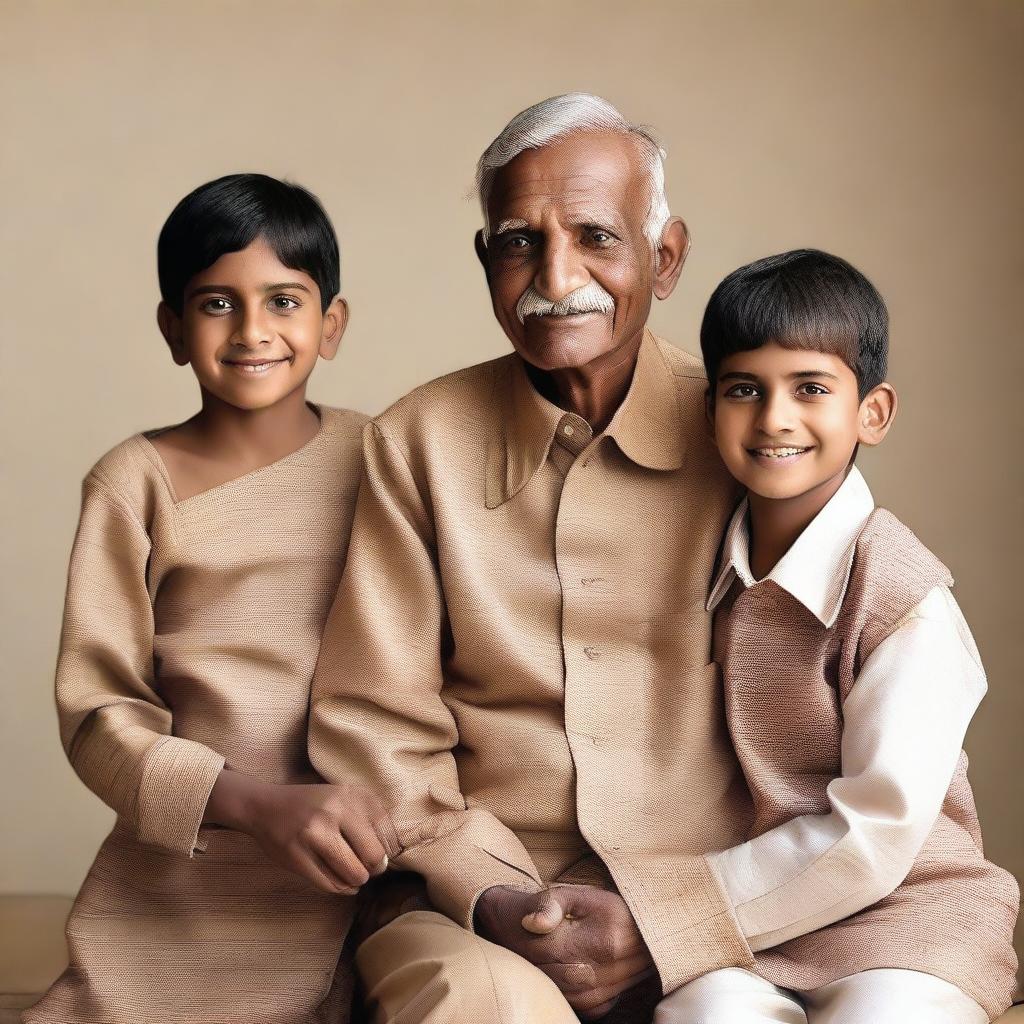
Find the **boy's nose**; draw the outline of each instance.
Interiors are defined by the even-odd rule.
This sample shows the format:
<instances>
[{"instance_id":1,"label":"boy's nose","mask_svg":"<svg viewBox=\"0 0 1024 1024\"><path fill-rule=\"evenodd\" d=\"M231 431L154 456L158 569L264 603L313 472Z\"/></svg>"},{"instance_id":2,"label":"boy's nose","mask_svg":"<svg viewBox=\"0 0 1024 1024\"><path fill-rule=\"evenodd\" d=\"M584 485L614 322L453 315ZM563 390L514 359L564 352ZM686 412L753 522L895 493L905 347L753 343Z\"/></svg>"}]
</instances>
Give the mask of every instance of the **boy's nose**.
<instances>
[{"instance_id":1,"label":"boy's nose","mask_svg":"<svg viewBox=\"0 0 1024 1024\"><path fill-rule=\"evenodd\" d=\"M758 422L759 429L766 435L774 435L793 431L795 424L792 405L787 396L779 395L767 395L761 406L761 412Z\"/></svg>"},{"instance_id":2,"label":"boy's nose","mask_svg":"<svg viewBox=\"0 0 1024 1024\"><path fill-rule=\"evenodd\" d=\"M265 319L256 312L246 312L242 317L232 339L234 343L251 348L270 341L270 333L266 326Z\"/></svg>"}]
</instances>

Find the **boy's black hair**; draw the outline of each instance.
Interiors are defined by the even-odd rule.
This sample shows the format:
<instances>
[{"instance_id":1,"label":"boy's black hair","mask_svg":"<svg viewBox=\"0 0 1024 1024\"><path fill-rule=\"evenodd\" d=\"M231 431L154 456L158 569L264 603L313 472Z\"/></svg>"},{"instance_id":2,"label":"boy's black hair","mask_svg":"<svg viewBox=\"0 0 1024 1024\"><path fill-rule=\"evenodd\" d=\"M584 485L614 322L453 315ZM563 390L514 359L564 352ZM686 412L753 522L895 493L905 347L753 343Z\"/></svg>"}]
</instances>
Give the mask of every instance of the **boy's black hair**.
<instances>
[{"instance_id":1,"label":"boy's black hair","mask_svg":"<svg viewBox=\"0 0 1024 1024\"><path fill-rule=\"evenodd\" d=\"M766 257L735 270L718 285L707 304L701 328L701 347L712 396L721 361L731 354L754 350L772 341L786 348L821 351L840 357L856 375L860 399L886 379L888 339L888 312L880 294L862 273L842 259L818 250L802 249Z\"/></svg>"},{"instance_id":2,"label":"boy's black hair","mask_svg":"<svg viewBox=\"0 0 1024 1024\"><path fill-rule=\"evenodd\" d=\"M158 241L158 270L161 294L168 306L182 316L186 283L225 254L244 249L258 237L264 238L284 265L307 273L318 284L323 313L340 290L340 257L336 235L327 214L315 196L302 187L263 174L245 173L228 175L199 186L178 203L163 226Z\"/></svg>"}]
</instances>

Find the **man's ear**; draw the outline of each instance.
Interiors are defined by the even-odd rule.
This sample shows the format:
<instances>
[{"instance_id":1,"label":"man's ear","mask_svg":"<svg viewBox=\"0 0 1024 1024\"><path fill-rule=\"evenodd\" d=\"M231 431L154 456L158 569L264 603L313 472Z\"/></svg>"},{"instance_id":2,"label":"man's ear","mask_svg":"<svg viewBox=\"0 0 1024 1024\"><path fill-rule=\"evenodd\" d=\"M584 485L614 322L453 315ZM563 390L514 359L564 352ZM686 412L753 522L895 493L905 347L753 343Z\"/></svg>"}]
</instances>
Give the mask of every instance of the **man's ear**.
<instances>
[{"instance_id":1,"label":"man's ear","mask_svg":"<svg viewBox=\"0 0 1024 1024\"><path fill-rule=\"evenodd\" d=\"M474 240L474 246L476 254L484 270L486 280L489 287L490 279L488 256L488 252L484 236L483 230L478 230L475 235Z\"/></svg>"},{"instance_id":2,"label":"man's ear","mask_svg":"<svg viewBox=\"0 0 1024 1024\"><path fill-rule=\"evenodd\" d=\"M174 362L180 366L188 365L189 358L184 346L181 317L164 302L158 304L157 315L157 322L160 330L170 350Z\"/></svg>"},{"instance_id":3,"label":"man's ear","mask_svg":"<svg viewBox=\"0 0 1024 1024\"><path fill-rule=\"evenodd\" d=\"M349 309L347 301L340 296L336 296L324 314L322 334L319 347L319 355L326 360L332 360L336 355L349 320Z\"/></svg>"},{"instance_id":4,"label":"man's ear","mask_svg":"<svg viewBox=\"0 0 1024 1024\"><path fill-rule=\"evenodd\" d=\"M898 404L897 394L891 384L883 383L872 389L862 401L858 410L858 443L870 446L878 445L885 437L896 415Z\"/></svg>"},{"instance_id":5,"label":"man's ear","mask_svg":"<svg viewBox=\"0 0 1024 1024\"><path fill-rule=\"evenodd\" d=\"M657 254L653 286L653 293L659 299L666 299L674 290L690 248L690 237L685 222L679 217L672 217L666 224L662 234L661 244Z\"/></svg>"}]
</instances>

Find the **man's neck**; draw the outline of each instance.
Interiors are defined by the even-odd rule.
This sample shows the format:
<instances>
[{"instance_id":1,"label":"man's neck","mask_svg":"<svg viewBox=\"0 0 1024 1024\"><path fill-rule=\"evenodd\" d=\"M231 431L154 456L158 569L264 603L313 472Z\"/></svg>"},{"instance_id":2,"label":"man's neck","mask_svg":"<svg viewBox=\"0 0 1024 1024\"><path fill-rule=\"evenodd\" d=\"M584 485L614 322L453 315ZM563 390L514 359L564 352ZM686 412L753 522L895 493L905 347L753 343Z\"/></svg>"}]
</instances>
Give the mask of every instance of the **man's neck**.
<instances>
[{"instance_id":1,"label":"man's neck","mask_svg":"<svg viewBox=\"0 0 1024 1024\"><path fill-rule=\"evenodd\" d=\"M632 381L643 336L642 331L634 341L583 366L543 371L527 364L527 371L534 385L542 395L564 410L574 413L586 421L596 435L605 429L626 396Z\"/></svg>"}]
</instances>

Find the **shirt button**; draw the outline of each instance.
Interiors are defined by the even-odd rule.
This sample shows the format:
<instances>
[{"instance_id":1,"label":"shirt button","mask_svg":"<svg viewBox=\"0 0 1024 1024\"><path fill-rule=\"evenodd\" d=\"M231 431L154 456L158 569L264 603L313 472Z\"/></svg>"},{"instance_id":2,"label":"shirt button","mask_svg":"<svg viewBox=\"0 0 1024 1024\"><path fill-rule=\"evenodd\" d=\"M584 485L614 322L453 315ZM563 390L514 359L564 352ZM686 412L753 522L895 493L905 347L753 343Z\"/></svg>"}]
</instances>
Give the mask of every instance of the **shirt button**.
<instances>
[{"instance_id":1,"label":"shirt button","mask_svg":"<svg viewBox=\"0 0 1024 1024\"><path fill-rule=\"evenodd\" d=\"M588 646L583 648L583 652L589 660L594 660L598 659L600 655L600 651L594 647Z\"/></svg>"},{"instance_id":2,"label":"shirt button","mask_svg":"<svg viewBox=\"0 0 1024 1024\"><path fill-rule=\"evenodd\" d=\"M574 428L569 424L565 424L563 427L563 433L567 436L571 437L574 433Z\"/></svg>"}]
</instances>

